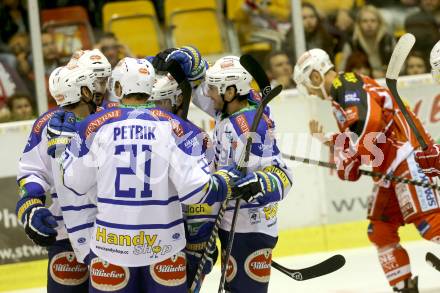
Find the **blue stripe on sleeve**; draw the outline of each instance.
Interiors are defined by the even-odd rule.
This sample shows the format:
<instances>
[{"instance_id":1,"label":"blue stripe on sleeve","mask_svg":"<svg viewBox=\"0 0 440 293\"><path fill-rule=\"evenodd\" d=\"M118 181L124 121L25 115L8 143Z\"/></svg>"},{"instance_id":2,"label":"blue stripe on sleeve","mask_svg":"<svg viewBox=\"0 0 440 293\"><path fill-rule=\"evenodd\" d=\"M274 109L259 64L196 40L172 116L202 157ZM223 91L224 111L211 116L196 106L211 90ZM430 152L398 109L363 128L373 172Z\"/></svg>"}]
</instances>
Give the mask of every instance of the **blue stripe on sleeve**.
<instances>
[{"instance_id":1,"label":"blue stripe on sleeve","mask_svg":"<svg viewBox=\"0 0 440 293\"><path fill-rule=\"evenodd\" d=\"M62 206L61 209L63 211L79 211L84 209L95 208L96 208L96 205L92 204L86 204L88 205L75 206L69 205L71 206Z\"/></svg>"},{"instance_id":2,"label":"blue stripe on sleeve","mask_svg":"<svg viewBox=\"0 0 440 293\"><path fill-rule=\"evenodd\" d=\"M178 196L173 196L166 200L151 200L137 201L121 200L117 200L108 198L98 197L97 200L100 203L111 204L116 205L137 206L159 205L167 205L175 201L179 200Z\"/></svg>"},{"instance_id":3,"label":"blue stripe on sleeve","mask_svg":"<svg viewBox=\"0 0 440 293\"><path fill-rule=\"evenodd\" d=\"M94 226L94 223L92 222L90 223L88 223L76 226L71 228L67 228L67 232L70 233L76 232L82 230L90 228Z\"/></svg>"},{"instance_id":4,"label":"blue stripe on sleeve","mask_svg":"<svg viewBox=\"0 0 440 293\"><path fill-rule=\"evenodd\" d=\"M182 202L199 192L204 188L206 183L204 184L188 194L182 197L180 200Z\"/></svg>"},{"instance_id":5,"label":"blue stripe on sleeve","mask_svg":"<svg viewBox=\"0 0 440 293\"><path fill-rule=\"evenodd\" d=\"M168 229L174 227L183 223L183 219L180 218L172 222L165 224L148 224L132 225L124 224L112 223L96 219L96 224L106 227L120 229L134 230L145 229Z\"/></svg>"}]
</instances>

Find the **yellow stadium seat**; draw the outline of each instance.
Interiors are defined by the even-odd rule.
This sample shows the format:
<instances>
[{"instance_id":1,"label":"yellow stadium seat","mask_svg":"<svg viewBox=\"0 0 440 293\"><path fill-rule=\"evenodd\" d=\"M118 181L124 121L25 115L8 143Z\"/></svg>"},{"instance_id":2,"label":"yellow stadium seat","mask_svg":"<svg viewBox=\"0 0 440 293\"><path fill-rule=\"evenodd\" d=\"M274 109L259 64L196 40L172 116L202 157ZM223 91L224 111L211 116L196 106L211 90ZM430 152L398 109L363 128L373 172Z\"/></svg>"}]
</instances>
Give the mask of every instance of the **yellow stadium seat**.
<instances>
[{"instance_id":1,"label":"yellow stadium seat","mask_svg":"<svg viewBox=\"0 0 440 293\"><path fill-rule=\"evenodd\" d=\"M123 1L119 2L114 2L106 3L103 8L103 26L105 31L109 31L114 33L122 44L126 44L133 54L139 57L144 57L150 55L154 55L164 48L164 40L157 19L155 10L151 1Z\"/></svg>"},{"instance_id":2,"label":"yellow stadium seat","mask_svg":"<svg viewBox=\"0 0 440 293\"><path fill-rule=\"evenodd\" d=\"M324 13L329 13L334 12L340 9L345 9L349 10L353 8L356 4L357 7L363 6L365 4L365 0L328 0L324 1L320 0L308 0L307 2L311 3L312 4L320 11Z\"/></svg>"},{"instance_id":3,"label":"yellow stadium seat","mask_svg":"<svg viewBox=\"0 0 440 293\"><path fill-rule=\"evenodd\" d=\"M215 0L165 0L165 18L167 29L172 46L177 46L192 45L198 48L202 54L210 55L211 54L221 54L229 50L226 33L223 27L222 16Z\"/></svg>"}]
</instances>

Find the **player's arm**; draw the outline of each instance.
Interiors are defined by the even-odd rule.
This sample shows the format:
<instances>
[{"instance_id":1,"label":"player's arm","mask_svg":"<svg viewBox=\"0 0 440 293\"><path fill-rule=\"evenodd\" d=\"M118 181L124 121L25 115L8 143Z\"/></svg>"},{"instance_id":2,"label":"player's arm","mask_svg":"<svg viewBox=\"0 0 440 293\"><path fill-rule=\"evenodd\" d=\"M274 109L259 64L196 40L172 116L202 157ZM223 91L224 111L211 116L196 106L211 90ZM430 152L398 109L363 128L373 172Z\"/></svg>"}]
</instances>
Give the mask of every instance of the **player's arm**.
<instances>
[{"instance_id":1,"label":"player's arm","mask_svg":"<svg viewBox=\"0 0 440 293\"><path fill-rule=\"evenodd\" d=\"M215 117L216 113L212 100L206 95L207 89L204 83L205 74L208 67L208 63L201 55L198 49L194 47L187 46L180 48L173 48L164 50L154 57L153 62L153 66L157 69L162 71L166 70L166 62L173 60L177 61L181 66L186 76L195 90L193 92L192 103L212 117Z\"/></svg>"},{"instance_id":2,"label":"player's arm","mask_svg":"<svg viewBox=\"0 0 440 293\"><path fill-rule=\"evenodd\" d=\"M62 179L65 187L77 195L82 195L92 188L96 182L96 172L97 164L92 147L99 147L95 144L94 146L92 138L88 139L85 129L87 125L88 119L84 120L77 124L75 116L72 112L60 112L59 115L53 117L49 122L48 128L50 129L48 153L59 157L60 168L62 169Z\"/></svg>"},{"instance_id":3,"label":"player's arm","mask_svg":"<svg viewBox=\"0 0 440 293\"><path fill-rule=\"evenodd\" d=\"M250 158L249 162L250 166L255 165L261 166L257 171L249 173L243 178L239 179L234 182L233 193L241 194L241 198L249 202L256 201L262 204L280 201L286 197L292 185L292 175L291 171L283 161L275 139L275 130L273 121L267 118L267 121L262 121L258 127L257 134L252 145ZM270 123L269 128L267 123Z\"/></svg>"},{"instance_id":4,"label":"player's arm","mask_svg":"<svg viewBox=\"0 0 440 293\"><path fill-rule=\"evenodd\" d=\"M176 188L181 202L186 205L201 203L207 203L211 205L216 202L224 201L227 198L232 198L231 190L232 178L236 177L237 173L232 168L217 171L211 175L209 162L204 154L195 156L192 147L185 147L185 143L180 141L178 137L175 136L173 131L173 139L171 142L171 152L169 174L170 179Z\"/></svg>"},{"instance_id":5,"label":"player's arm","mask_svg":"<svg viewBox=\"0 0 440 293\"><path fill-rule=\"evenodd\" d=\"M19 162L17 179L20 193L20 198L17 203L16 208L16 213L19 220L23 223L26 233L31 240L38 245L43 246L49 246L54 242L57 234L55 228L57 224L52 214L45 206L46 197L45 194L53 184L51 172L50 160L46 153L47 144L46 133L46 127L41 123L44 117L37 120L34 125L23 154Z\"/></svg>"}]
</instances>

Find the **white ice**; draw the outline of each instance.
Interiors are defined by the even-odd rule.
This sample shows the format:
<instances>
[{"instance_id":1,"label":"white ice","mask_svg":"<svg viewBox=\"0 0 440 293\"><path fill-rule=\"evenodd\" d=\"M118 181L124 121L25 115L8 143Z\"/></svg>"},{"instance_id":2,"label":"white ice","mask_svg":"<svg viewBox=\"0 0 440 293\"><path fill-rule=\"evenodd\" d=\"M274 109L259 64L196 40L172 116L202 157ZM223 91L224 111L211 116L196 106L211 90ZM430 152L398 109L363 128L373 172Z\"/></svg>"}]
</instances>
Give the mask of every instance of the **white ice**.
<instances>
[{"instance_id":1,"label":"white ice","mask_svg":"<svg viewBox=\"0 0 440 293\"><path fill-rule=\"evenodd\" d=\"M343 268L331 274L314 279L299 282L294 280L279 272L273 269L269 287L269 293L391 293L392 291L386 281L381 268L378 262L377 255L374 247L367 247L365 248L353 249L288 257L277 258L276 261L287 267L298 269L313 265L335 254L339 253L345 256L347 262ZM420 293L440 293L440 273L425 262L425 256L426 252L430 251L440 257L440 246L426 241L405 242L403 245L407 250L410 256L413 274L419 275L419 287ZM202 293L213 293L217 292L218 284L220 277L220 267L216 266L211 274L208 275L203 285ZM44 288L36 288L36 289L13 291L15 293L35 293L46 292Z\"/></svg>"}]
</instances>

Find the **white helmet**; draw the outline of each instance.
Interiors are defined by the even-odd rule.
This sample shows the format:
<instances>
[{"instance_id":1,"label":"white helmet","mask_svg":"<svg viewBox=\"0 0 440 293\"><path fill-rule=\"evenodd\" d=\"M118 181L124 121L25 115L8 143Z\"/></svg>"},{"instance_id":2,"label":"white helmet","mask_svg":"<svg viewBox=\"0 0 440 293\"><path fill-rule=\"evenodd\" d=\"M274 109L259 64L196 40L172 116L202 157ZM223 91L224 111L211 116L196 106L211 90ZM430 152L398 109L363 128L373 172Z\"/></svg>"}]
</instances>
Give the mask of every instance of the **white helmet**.
<instances>
[{"instance_id":1,"label":"white helmet","mask_svg":"<svg viewBox=\"0 0 440 293\"><path fill-rule=\"evenodd\" d=\"M302 54L299 58L294 68L294 77L293 77L299 91L304 94L309 94L307 88L308 87L316 88L316 86L313 86L310 79L310 75L314 69L323 77L328 71L334 67L334 66L330 60L329 56L324 50L320 49L311 49ZM323 86L323 82L318 88Z\"/></svg>"},{"instance_id":2,"label":"white helmet","mask_svg":"<svg viewBox=\"0 0 440 293\"><path fill-rule=\"evenodd\" d=\"M50 74L49 81L49 90L52 96L55 100L58 106L62 107L79 102L81 99L81 88L84 86L88 88L93 94L94 90L94 81L95 75L92 70L85 69L78 67L70 69L66 67L58 67Z\"/></svg>"},{"instance_id":3,"label":"white helmet","mask_svg":"<svg viewBox=\"0 0 440 293\"><path fill-rule=\"evenodd\" d=\"M116 65L112 72L111 79L110 77L111 94L113 94L119 99L123 98L123 96L134 93L144 93L150 95L152 94L152 90L155 79L155 72L152 64L145 59L138 59L129 57L125 57ZM114 87L117 80L120 84L122 89L122 95L118 97L114 91Z\"/></svg>"},{"instance_id":4,"label":"white helmet","mask_svg":"<svg viewBox=\"0 0 440 293\"><path fill-rule=\"evenodd\" d=\"M172 106L176 106L177 102L177 98L182 92L177 83L171 75L170 73L166 75L158 76L152 90L152 95L148 101L156 101L168 99L171 100Z\"/></svg>"},{"instance_id":5,"label":"white helmet","mask_svg":"<svg viewBox=\"0 0 440 293\"><path fill-rule=\"evenodd\" d=\"M437 83L440 83L440 41L438 41L434 46L431 51L430 56L430 62L432 71L432 75L434 79Z\"/></svg>"},{"instance_id":6,"label":"white helmet","mask_svg":"<svg viewBox=\"0 0 440 293\"><path fill-rule=\"evenodd\" d=\"M75 52L66 66L70 68L76 66L92 70L95 73L96 77L109 77L111 73L111 66L107 59L99 49L95 49L91 50L80 50Z\"/></svg>"},{"instance_id":7,"label":"white helmet","mask_svg":"<svg viewBox=\"0 0 440 293\"><path fill-rule=\"evenodd\" d=\"M211 85L216 86L219 90L219 94L224 94L228 86L236 85L237 90L238 95L245 95L249 93L251 89L251 85L252 77L239 62L239 57L235 56L226 56L216 61L213 66L209 68L206 72L205 81L207 85Z\"/></svg>"}]
</instances>

